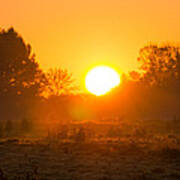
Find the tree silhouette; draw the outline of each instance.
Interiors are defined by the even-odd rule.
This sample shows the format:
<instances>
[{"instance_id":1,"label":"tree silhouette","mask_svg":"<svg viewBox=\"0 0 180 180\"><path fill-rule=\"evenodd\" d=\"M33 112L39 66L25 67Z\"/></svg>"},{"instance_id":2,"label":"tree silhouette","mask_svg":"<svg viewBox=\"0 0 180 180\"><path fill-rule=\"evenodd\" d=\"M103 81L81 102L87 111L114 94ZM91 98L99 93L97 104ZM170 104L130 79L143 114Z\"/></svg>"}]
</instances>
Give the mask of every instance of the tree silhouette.
<instances>
[{"instance_id":1,"label":"tree silhouette","mask_svg":"<svg viewBox=\"0 0 180 180\"><path fill-rule=\"evenodd\" d=\"M180 48L175 46L171 46L169 45L163 46L151 45L149 46L145 46L144 48L140 49L138 60L141 64L141 65L140 69L144 71L144 75L142 79L145 82L149 85L156 85L162 87L174 86L179 84L180 76Z\"/></svg>"},{"instance_id":2,"label":"tree silhouette","mask_svg":"<svg viewBox=\"0 0 180 180\"><path fill-rule=\"evenodd\" d=\"M35 60L35 55L31 53L31 47L29 44L25 44L25 43L21 36L19 36L17 32L12 28L11 28L6 31L7 30L2 30L0 33L0 88L0 96L21 96L35 96L39 94L41 89L42 84L45 82L44 80L42 71L39 69L39 65L38 64Z\"/></svg>"},{"instance_id":3,"label":"tree silhouette","mask_svg":"<svg viewBox=\"0 0 180 180\"><path fill-rule=\"evenodd\" d=\"M49 96L54 96L52 95L58 96L66 94L70 94L74 92L77 88L74 84L74 79L72 78L72 74L69 74L67 70L61 69L50 69L46 74L46 78L48 82L46 88L45 94Z\"/></svg>"}]
</instances>

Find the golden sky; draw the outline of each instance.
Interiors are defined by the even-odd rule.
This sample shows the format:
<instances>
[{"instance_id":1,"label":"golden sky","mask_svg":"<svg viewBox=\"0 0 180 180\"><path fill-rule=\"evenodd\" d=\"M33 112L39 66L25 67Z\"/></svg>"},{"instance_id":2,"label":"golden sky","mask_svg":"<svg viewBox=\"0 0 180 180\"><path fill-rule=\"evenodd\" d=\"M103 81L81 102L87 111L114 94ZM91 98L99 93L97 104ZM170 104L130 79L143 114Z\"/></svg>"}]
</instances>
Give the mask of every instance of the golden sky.
<instances>
[{"instance_id":1,"label":"golden sky","mask_svg":"<svg viewBox=\"0 0 180 180\"><path fill-rule=\"evenodd\" d=\"M140 48L151 42L176 42L180 41L180 11L180 0L0 0L0 28L6 28L12 26L22 35L25 40L31 44L39 62L41 67L45 69L56 67L62 67L66 68L73 73L78 82L82 81L86 72L95 65L102 64L106 64L111 65L122 71L127 71L137 67L136 59Z\"/></svg>"}]
</instances>

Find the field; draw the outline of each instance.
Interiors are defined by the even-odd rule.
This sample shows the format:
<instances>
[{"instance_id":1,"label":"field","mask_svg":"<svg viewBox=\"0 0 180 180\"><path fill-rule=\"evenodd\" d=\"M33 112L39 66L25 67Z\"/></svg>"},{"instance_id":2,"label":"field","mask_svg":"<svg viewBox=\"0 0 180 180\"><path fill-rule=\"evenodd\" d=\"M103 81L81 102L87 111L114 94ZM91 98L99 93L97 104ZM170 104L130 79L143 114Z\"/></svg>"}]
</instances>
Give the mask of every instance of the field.
<instances>
[{"instance_id":1,"label":"field","mask_svg":"<svg viewBox=\"0 0 180 180\"><path fill-rule=\"evenodd\" d=\"M149 123L147 130L144 124L144 130L141 132L142 127L128 134L124 134L121 130L121 136L113 135L111 126L111 133L107 132L108 136L101 136L83 139L78 134L78 137L69 139L60 137L61 139L54 135L38 138L30 138L26 137L22 138L2 138L0 141L0 180L11 179L21 179L27 180L34 179L38 180L42 179L77 180L113 180L122 179L126 180L167 179L180 179L180 136L175 131L164 134L162 130L161 133L157 133L153 127L154 131L153 133Z\"/></svg>"}]
</instances>

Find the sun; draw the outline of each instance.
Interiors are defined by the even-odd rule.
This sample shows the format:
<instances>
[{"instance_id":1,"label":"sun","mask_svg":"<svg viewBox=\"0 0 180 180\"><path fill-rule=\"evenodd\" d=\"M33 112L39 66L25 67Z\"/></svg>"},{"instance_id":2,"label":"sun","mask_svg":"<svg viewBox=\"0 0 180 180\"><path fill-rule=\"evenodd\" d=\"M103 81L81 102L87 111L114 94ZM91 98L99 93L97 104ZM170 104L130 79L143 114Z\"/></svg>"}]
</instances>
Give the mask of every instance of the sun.
<instances>
[{"instance_id":1,"label":"sun","mask_svg":"<svg viewBox=\"0 0 180 180\"><path fill-rule=\"evenodd\" d=\"M86 87L89 92L98 96L103 95L110 91L113 88L118 85L119 85L120 81L120 77L118 73L112 68L107 66L97 66L88 72L85 79L85 83Z\"/></svg>"}]
</instances>

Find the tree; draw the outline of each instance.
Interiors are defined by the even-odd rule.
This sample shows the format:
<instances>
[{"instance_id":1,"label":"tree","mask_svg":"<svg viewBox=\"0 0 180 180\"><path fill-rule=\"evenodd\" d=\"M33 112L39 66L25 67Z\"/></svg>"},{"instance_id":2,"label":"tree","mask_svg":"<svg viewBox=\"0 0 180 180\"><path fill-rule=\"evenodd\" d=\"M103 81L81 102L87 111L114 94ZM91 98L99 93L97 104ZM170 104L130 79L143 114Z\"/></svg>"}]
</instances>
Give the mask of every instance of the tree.
<instances>
[{"instance_id":1,"label":"tree","mask_svg":"<svg viewBox=\"0 0 180 180\"><path fill-rule=\"evenodd\" d=\"M74 84L74 79L72 79L72 74L68 74L70 73L65 69L50 69L46 74L47 84L45 92L46 97L47 96L51 96L53 95L58 96L62 95L69 94L73 93L77 88Z\"/></svg>"},{"instance_id":2,"label":"tree","mask_svg":"<svg viewBox=\"0 0 180 180\"><path fill-rule=\"evenodd\" d=\"M144 73L143 78L140 78L149 85L156 85L162 87L179 86L180 74L180 48L176 46L164 45L166 46L149 45L151 46L145 46L144 48L140 49L138 60L141 64L140 68Z\"/></svg>"},{"instance_id":3,"label":"tree","mask_svg":"<svg viewBox=\"0 0 180 180\"><path fill-rule=\"evenodd\" d=\"M6 96L8 97L13 96L11 97L22 96L36 96L40 93L42 85L45 81L44 75L40 69L38 64L35 60L35 55L31 53L31 47L30 45L25 43L22 37L18 35L18 34L13 28L9 28L6 32L6 30L2 30L0 33L0 88L0 97Z\"/></svg>"}]
</instances>

